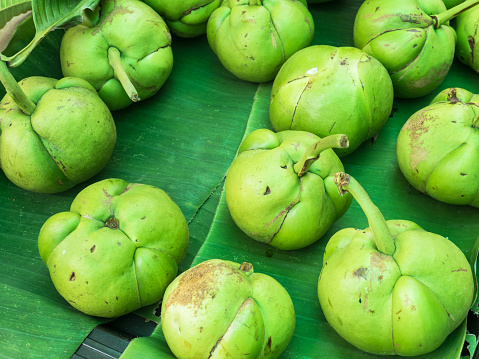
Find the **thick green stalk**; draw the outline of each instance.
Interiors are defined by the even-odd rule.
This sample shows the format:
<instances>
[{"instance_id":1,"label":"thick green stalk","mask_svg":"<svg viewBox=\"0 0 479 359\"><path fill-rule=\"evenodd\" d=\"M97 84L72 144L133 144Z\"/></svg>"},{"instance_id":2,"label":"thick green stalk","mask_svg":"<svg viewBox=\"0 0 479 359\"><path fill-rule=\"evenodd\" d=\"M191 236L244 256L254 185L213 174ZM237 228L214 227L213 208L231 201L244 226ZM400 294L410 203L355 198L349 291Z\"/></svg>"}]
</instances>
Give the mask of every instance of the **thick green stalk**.
<instances>
[{"instance_id":1,"label":"thick green stalk","mask_svg":"<svg viewBox=\"0 0 479 359\"><path fill-rule=\"evenodd\" d=\"M121 62L121 58L120 53L118 49L114 47L110 47L108 50L108 59L110 64L128 96L134 102L140 101L137 90L136 89L129 78Z\"/></svg>"},{"instance_id":2,"label":"thick green stalk","mask_svg":"<svg viewBox=\"0 0 479 359\"><path fill-rule=\"evenodd\" d=\"M395 246L394 241L387 225L386 221L376 205L374 205L364 188L351 176L343 172L339 172L334 175L334 180L339 190L341 195L347 192L349 192L359 204L362 209L368 218L368 222L372 232L377 249L381 252L390 256L394 254L395 250Z\"/></svg>"},{"instance_id":3,"label":"thick green stalk","mask_svg":"<svg viewBox=\"0 0 479 359\"><path fill-rule=\"evenodd\" d=\"M436 15L432 15L431 17L435 22L435 27L436 29L443 25L446 22L450 20L458 15L463 12L479 4L479 0L468 0L448 10Z\"/></svg>"},{"instance_id":4,"label":"thick green stalk","mask_svg":"<svg viewBox=\"0 0 479 359\"><path fill-rule=\"evenodd\" d=\"M0 80L4 86L6 91L12 98L19 108L26 114L30 116L35 111L36 105L29 99L25 93L20 87L15 79L8 69L7 65L4 61L0 61Z\"/></svg>"},{"instance_id":5,"label":"thick green stalk","mask_svg":"<svg viewBox=\"0 0 479 359\"><path fill-rule=\"evenodd\" d=\"M250 0L249 3L250 6L252 6L256 5L261 6L262 4L261 0Z\"/></svg>"},{"instance_id":6,"label":"thick green stalk","mask_svg":"<svg viewBox=\"0 0 479 359\"><path fill-rule=\"evenodd\" d=\"M346 135L340 134L336 134L321 139L309 147L304 154L299 162L294 165L294 170L298 175L299 178L305 174L311 166L319 157L321 152L327 149L332 148L345 148L349 146L349 142Z\"/></svg>"}]
</instances>

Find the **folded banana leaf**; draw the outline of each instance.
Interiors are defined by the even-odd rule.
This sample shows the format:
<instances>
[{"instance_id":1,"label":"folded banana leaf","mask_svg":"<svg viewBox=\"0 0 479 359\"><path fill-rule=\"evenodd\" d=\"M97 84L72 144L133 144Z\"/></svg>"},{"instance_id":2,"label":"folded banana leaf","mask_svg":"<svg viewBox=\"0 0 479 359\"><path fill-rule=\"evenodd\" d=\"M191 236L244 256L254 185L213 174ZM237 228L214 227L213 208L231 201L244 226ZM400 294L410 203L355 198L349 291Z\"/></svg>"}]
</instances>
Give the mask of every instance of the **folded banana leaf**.
<instances>
[{"instance_id":1,"label":"folded banana leaf","mask_svg":"<svg viewBox=\"0 0 479 359\"><path fill-rule=\"evenodd\" d=\"M166 191L180 207L190 225L190 246L180 271L207 259L216 258L252 263L256 271L271 275L289 291L295 305L297 324L294 336L282 358L350 358L379 357L363 353L347 343L335 333L325 320L318 303L316 288L325 246L332 234L345 227L366 228L368 221L355 201L346 214L317 242L311 246L297 251L281 251L247 238L233 223L222 196L223 179L243 137L256 128L269 128L268 109L271 83L259 85L238 80L223 68L209 47L206 38L184 39L173 37L174 68L170 78L154 97L114 114L118 133L117 145L109 164L100 174L66 192L54 195L36 194L16 187L0 173L0 308L0 353L10 358L66 358L71 356L93 328L106 320L87 316L70 307L56 291L37 250L37 236L42 223L54 213L67 210L76 194L88 185L104 178L119 177L127 181L155 185ZM470 207L447 205L423 195L410 186L400 172L396 162L395 145L398 132L406 120L417 110L427 105L436 93L447 87L462 87L479 94L478 74L456 61L441 87L432 95L413 100L395 100L393 114L375 140L365 143L356 151L343 159L345 169L359 181L387 219L404 219L414 221L427 230L448 237L475 263L476 242L479 232L479 209ZM309 5L315 22L314 43L351 47L354 16L362 1L358 0ZM62 77L57 55L63 31L57 30L44 39L23 64L12 71L17 79L34 75ZM174 358L163 337L160 323L152 336L133 340L124 353L123 358ZM439 349L424 358L459 358L466 336L465 321ZM145 316L154 311L154 307L146 309Z\"/></svg>"}]
</instances>

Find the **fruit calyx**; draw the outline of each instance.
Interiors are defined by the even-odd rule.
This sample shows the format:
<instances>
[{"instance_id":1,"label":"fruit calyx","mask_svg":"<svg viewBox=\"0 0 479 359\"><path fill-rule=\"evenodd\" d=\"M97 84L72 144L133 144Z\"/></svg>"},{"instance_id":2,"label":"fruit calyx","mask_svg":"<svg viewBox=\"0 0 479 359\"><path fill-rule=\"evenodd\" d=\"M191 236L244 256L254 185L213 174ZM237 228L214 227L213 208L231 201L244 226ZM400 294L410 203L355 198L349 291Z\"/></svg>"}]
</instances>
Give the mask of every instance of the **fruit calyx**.
<instances>
[{"instance_id":1,"label":"fruit calyx","mask_svg":"<svg viewBox=\"0 0 479 359\"><path fill-rule=\"evenodd\" d=\"M119 221L114 217L110 217L106 223L105 222L105 227L107 227L111 229L119 229Z\"/></svg>"}]
</instances>

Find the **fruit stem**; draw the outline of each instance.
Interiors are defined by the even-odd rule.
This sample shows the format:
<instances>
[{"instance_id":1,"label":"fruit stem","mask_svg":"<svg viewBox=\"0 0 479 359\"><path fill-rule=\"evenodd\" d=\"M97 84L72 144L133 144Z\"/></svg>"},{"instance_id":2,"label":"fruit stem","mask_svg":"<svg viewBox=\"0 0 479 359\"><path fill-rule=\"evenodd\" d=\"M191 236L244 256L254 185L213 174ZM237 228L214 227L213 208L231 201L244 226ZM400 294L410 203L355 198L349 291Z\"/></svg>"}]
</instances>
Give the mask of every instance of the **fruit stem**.
<instances>
[{"instance_id":1,"label":"fruit stem","mask_svg":"<svg viewBox=\"0 0 479 359\"><path fill-rule=\"evenodd\" d=\"M250 0L249 3L250 6L254 6L256 5L261 6L262 4L261 0Z\"/></svg>"},{"instance_id":2,"label":"fruit stem","mask_svg":"<svg viewBox=\"0 0 479 359\"><path fill-rule=\"evenodd\" d=\"M118 49L114 47L109 47L108 52L108 59L110 64L128 96L134 102L140 101L137 90L135 88L122 65L120 53Z\"/></svg>"},{"instance_id":3,"label":"fruit stem","mask_svg":"<svg viewBox=\"0 0 479 359\"><path fill-rule=\"evenodd\" d=\"M321 139L312 145L307 149L299 162L294 165L294 170L298 175L298 177L302 177L310 168L313 163L319 158L321 152L327 149L332 148L345 148L349 146L349 142L346 135L342 134L338 134L334 135L331 135Z\"/></svg>"},{"instance_id":4,"label":"fruit stem","mask_svg":"<svg viewBox=\"0 0 479 359\"><path fill-rule=\"evenodd\" d=\"M435 22L435 28L437 29L443 25L446 22L450 20L458 15L463 12L479 4L479 0L468 0L443 12L435 15L431 15L431 17Z\"/></svg>"},{"instance_id":5,"label":"fruit stem","mask_svg":"<svg viewBox=\"0 0 479 359\"><path fill-rule=\"evenodd\" d=\"M395 244L386 222L378 207L374 205L364 188L351 176L343 172L337 172L334 177L334 181L338 187L340 195L349 192L359 204L362 209L367 216L369 225L371 229L376 246L379 251L387 255L393 255L395 251Z\"/></svg>"},{"instance_id":6,"label":"fruit stem","mask_svg":"<svg viewBox=\"0 0 479 359\"><path fill-rule=\"evenodd\" d=\"M18 84L8 68L6 62L0 60L0 80L4 86L6 91L17 105L24 113L28 115L32 115L35 110L36 106L28 97Z\"/></svg>"}]
</instances>

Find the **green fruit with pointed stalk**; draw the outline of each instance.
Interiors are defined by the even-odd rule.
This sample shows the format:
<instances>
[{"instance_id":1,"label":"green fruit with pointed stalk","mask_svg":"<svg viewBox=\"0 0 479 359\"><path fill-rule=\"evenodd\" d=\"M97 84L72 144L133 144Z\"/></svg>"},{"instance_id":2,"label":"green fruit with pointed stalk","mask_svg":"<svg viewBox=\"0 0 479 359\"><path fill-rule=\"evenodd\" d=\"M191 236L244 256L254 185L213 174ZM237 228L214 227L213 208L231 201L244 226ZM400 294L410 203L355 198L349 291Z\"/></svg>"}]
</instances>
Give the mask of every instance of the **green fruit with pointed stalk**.
<instances>
[{"instance_id":1,"label":"green fruit with pointed stalk","mask_svg":"<svg viewBox=\"0 0 479 359\"><path fill-rule=\"evenodd\" d=\"M177 277L167 289L163 298L161 312L161 321L163 333L171 350L178 359L226 358L274 359L279 357L291 340L295 327L295 315L292 301L288 293L280 283L268 275L253 272L253 266L249 263L240 264L225 260L213 259L198 264Z\"/></svg>"},{"instance_id":2,"label":"green fruit with pointed stalk","mask_svg":"<svg viewBox=\"0 0 479 359\"><path fill-rule=\"evenodd\" d=\"M213 11L217 9L221 4L223 0L143 0L163 17L169 28L172 33L180 37L189 38L197 37L206 33L207 22Z\"/></svg>"},{"instance_id":3,"label":"green fruit with pointed stalk","mask_svg":"<svg viewBox=\"0 0 479 359\"><path fill-rule=\"evenodd\" d=\"M339 196L333 180L333 174L344 169L340 160L331 148L345 148L349 143L345 135L333 135L322 139L310 133L301 131L284 131L276 133L266 129L259 129L248 135L241 144L238 154L228 170L225 185L225 198L230 213L237 226L252 239L269 244L274 247L286 250L303 248L320 239L330 226L346 212L351 202L351 196Z\"/></svg>"},{"instance_id":4,"label":"green fruit with pointed stalk","mask_svg":"<svg viewBox=\"0 0 479 359\"><path fill-rule=\"evenodd\" d=\"M456 49L456 56L460 61L473 69L477 72L479 72L479 46L476 45L479 43L479 37L477 31L479 24L479 7L475 7L458 15L456 19L456 25L455 27L457 36Z\"/></svg>"},{"instance_id":5,"label":"green fruit with pointed stalk","mask_svg":"<svg viewBox=\"0 0 479 359\"><path fill-rule=\"evenodd\" d=\"M60 52L61 65L64 76L73 76L82 78L90 82L111 110L117 110L127 107L132 103L149 98L158 92L171 73L173 62L170 32L163 19L150 7L140 1L132 0L102 0L99 6L100 16L90 24L85 23L68 29L63 37Z\"/></svg>"},{"instance_id":6,"label":"green fruit with pointed stalk","mask_svg":"<svg viewBox=\"0 0 479 359\"><path fill-rule=\"evenodd\" d=\"M265 82L273 80L284 62L297 51L311 44L314 34L314 25L312 16L307 8L306 0L227 0L211 14L207 24L207 38L210 46L226 69L242 80L254 82Z\"/></svg>"},{"instance_id":7,"label":"green fruit with pointed stalk","mask_svg":"<svg viewBox=\"0 0 479 359\"><path fill-rule=\"evenodd\" d=\"M413 114L403 126L398 135L396 150L399 168L409 183L418 190L438 200L449 204L479 206L479 144L479 96L461 88L450 88L442 91L432 100L431 104Z\"/></svg>"},{"instance_id":8,"label":"green fruit with pointed stalk","mask_svg":"<svg viewBox=\"0 0 479 359\"><path fill-rule=\"evenodd\" d=\"M334 149L339 156L344 156L354 151L360 144L376 135L389 117L393 103L393 86L387 71L382 64L361 50L351 47L336 47L324 45L316 45L300 50L285 63L274 80L272 89L269 113L271 124L276 131L297 130L311 132L322 138L334 134L346 134L349 140L349 148Z\"/></svg>"},{"instance_id":9,"label":"green fruit with pointed stalk","mask_svg":"<svg viewBox=\"0 0 479 359\"><path fill-rule=\"evenodd\" d=\"M39 233L38 246L42 260L48 267L53 284L66 301L78 310L90 315L110 318L123 315L139 308L159 301L167 287L177 274L178 267L185 255L189 239L187 223L180 209L166 193L157 187L142 184L128 183L120 179L107 179L88 186L75 197L69 212L61 212L50 217L43 225Z\"/></svg>"},{"instance_id":10,"label":"green fruit with pointed stalk","mask_svg":"<svg viewBox=\"0 0 479 359\"><path fill-rule=\"evenodd\" d=\"M450 333L462 323L474 301L475 285L471 268L465 256L457 246L443 236L426 231L413 222L402 220L386 220L356 180L344 173L338 173L335 178L341 192L347 191L353 195L367 216L370 227L364 230L349 228L341 230L333 235L326 246L321 273L318 282L318 297L323 312L330 325L347 341L361 350L375 354L412 356L426 354L438 348Z\"/></svg>"},{"instance_id":11,"label":"green fruit with pointed stalk","mask_svg":"<svg viewBox=\"0 0 479 359\"><path fill-rule=\"evenodd\" d=\"M370 0L364 2L359 9L355 19L354 28L354 45L378 59L387 69L393 82L395 97L412 98L423 96L430 93L443 81L451 66L454 58L456 35L448 21L466 9L479 4L479 0L469 0L448 10L442 1L430 0L421 1L415 0Z\"/></svg>"},{"instance_id":12,"label":"green fruit with pointed stalk","mask_svg":"<svg viewBox=\"0 0 479 359\"><path fill-rule=\"evenodd\" d=\"M0 79L8 92L0 103L0 166L8 179L21 188L36 192L53 193L64 191L94 176L106 166L112 154L116 141L116 126L109 110L89 83L79 78L64 78L59 80L43 77L29 77L17 83L4 62L0 62Z\"/></svg>"}]
</instances>

